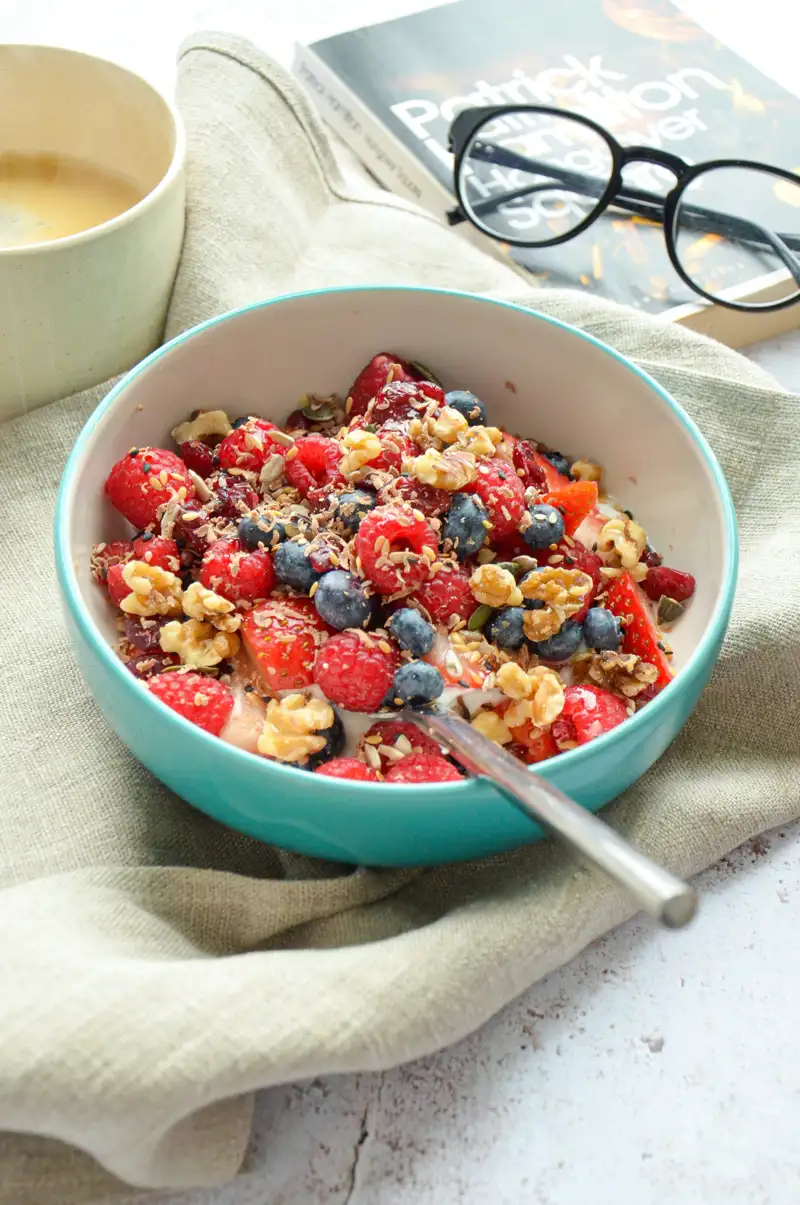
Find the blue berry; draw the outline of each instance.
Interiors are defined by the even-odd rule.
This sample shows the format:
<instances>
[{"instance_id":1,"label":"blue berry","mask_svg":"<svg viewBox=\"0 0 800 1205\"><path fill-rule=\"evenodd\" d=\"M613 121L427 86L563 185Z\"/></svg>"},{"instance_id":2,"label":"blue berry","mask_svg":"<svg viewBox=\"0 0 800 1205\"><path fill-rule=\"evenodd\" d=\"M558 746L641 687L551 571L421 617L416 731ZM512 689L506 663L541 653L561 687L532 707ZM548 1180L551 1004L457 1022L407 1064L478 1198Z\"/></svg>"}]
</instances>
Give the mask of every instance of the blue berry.
<instances>
[{"instance_id":1,"label":"blue berry","mask_svg":"<svg viewBox=\"0 0 800 1205\"><path fill-rule=\"evenodd\" d=\"M487 535L486 523L487 511L479 500L468 494L456 493L444 518L442 533L444 539L452 541L457 558L461 561L473 555L482 545Z\"/></svg>"},{"instance_id":2,"label":"blue berry","mask_svg":"<svg viewBox=\"0 0 800 1205\"><path fill-rule=\"evenodd\" d=\"M352 491L341 493L333 499L334 507L333 516L341 522L349 532L355 533L366 514L376 506L375 494L365 489L356 489Z\"/></svg>"},{"instance_id":3,"label":"blue berry","mask_svg":"<svg viewBox=\"0 0 800 1205\"><path fill-rule=\"evenodd\" d=\"M485 405L478 397L469 391L455 390L445 394L445 404L460 413L467 418L469 425L485 425L487 416Z\"/></svg>"},{"instance_id":4,"label":"blue berry","mask_svg":"<svg viewBox=\"0 0 800 1205\"><path fill-rule=\"evenodd\" d=\"M561 541L565 533L564 519L560 512L554 507L546 503L535 503L528 508L533 522L522 533L523 538L530 547L537 549L544 549Z\"/></svg>"},{"instance_id":5,"label":"blue berry","mask_svg":"<svg viewBox=\"0 0 800 1205\"><path fill-rule=\"evenodd\" d=\"M240 519L238 533L240 541L249 549L255 549L262 546L270 550L286 540L286 531L282 523L266 515L257 515L253 518L245 515Z\"/></svg>"},{"instance_id":6,"label":"blue berry","mask_svg":"<svg viewBox=\"0 0 800 1205\"><path fill-rule=\"evenodd\" d=\"M622 629L621 620L605 608L590 608L583 622L584 639L588 647L595 650L606 650L615 651L619 648L622 637Z\"/></svg>"},{"instance_id":7,"label":"blue berry","mask_svg":"<svg viewBox=\"0 0 800 1205\"><path fill-rule=\"evenodd\" d=\"M331 728L319 730L315 735L326 737L326 743L322 750L309 756L308 760L301 768L312 772L320 765L337 757L342 753L345 743L345 733L342 720L334 708L334 720Z\"/></svg>"},{"instance_id":8,"label":"blue berry","mask_svg":"<svg viewBox=\"0 0 800 1205\"><path fill-rule=\"evenodd\" d=\"M435 637L435 631L431 624L427 622L419 612L412 608L408 607L399 609L392 614L385 625L397 643L401 648L410 652L417 657L424 656L432 648Z\"/></svg>"},{"instance_id":9,"label":"blue berry","mask_svg":"<svg viewBox=\"0 0 800 1205\"><path fill-rule=\"evenodd\" d=\"M367 596L365 584L360 578L342 570L333 570L322 577L314 594L313 599L317 612L330 626L340 631L349 628L364 628L372 616L376 606L376 599L374 595Z\"/></svg>"},{"instance_id":10,"label":"blue berry","mask_svg":"<svg viewBox=\"0 0 800 1205\"><path fill-rule=\"evenodd\" d=\"M537 655L544 660L556 662L568 661L578 649L581 643L583 633L582 625L568 619L558 632L545 640L533 643L532 648Z\"/></svg>"},{"instance_id":11,"label":"blue berry","mask_svg":"<svg viewBox=\"0 0 800 1205\"><path fill-rule=\"evenodd\" d=\"M523 622L525 611L524 607L507 607L494 613L487 622L484 629L484 635L489 642L501 648L513 650L519 649L525 641Z\"/></svg>"},{"instance_id":12,"label":"blue berry","mask_svg":"<svg viewBox=\"0 0 800 1205\"><path fill-rule=\"evenodd\" d=\"M562 476L570 477L571 463L563 455L557 452L546 452L542 454L554 467Z\"/></svg>"},{"instance_id":13,"label":"blue berry","mask_svg":"<svg viewBox=\"0 0 800 1205\"><path fill-rule=\"evenodd\" d=\"M412 706L422 706L438 698L444 688L444 683L438 668L423 661L411 661L403 664L395 673L393 688L395 697Z\"/></svg>"},{"instance_id":14,"label":"blue berry","mask_svg":"<svg viewBox=\"0 0 800 1205\"><path fill-rule=\"evenodd\" d=\"M245 415L236 418L231 425L234 430L239 428L251 421L250 417Z\"/></svg>"},{"instance_id":15,"label":"blue berry","mask_svg":"<svg viewBox=\"0 0 800 1205\"><path fill-rule=\"evenodd\" d=\"M290 541L281 544L274 550L273 563L275 573L279 581L302 593L307 594L314 583L320 580L322 575L314 569L308 555L310 545Z\"/></svg>"}]
</instances>

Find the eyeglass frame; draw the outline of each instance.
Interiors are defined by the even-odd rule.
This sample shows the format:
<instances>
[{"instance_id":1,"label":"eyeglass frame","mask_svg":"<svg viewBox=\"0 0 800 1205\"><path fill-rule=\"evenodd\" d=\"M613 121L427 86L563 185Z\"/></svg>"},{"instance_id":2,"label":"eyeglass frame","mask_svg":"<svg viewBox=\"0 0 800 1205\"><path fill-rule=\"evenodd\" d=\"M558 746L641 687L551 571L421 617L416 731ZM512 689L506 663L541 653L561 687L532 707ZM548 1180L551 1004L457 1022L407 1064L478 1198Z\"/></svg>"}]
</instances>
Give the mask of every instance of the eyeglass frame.
<instances>
[{"instance_id":1,"label":"eyeglass frame","mask_svg":"<svg viewBox=\"0 0 800 1205\"><path fill-rule=\"evenodd\" d=\"M691 165L679 156L656 148L638 145L625 147L607 130L592 119L565 109L538 105L510 104L498 106L472 107L460 111L451 122L448 133L448 149L454 154L453 177L457 206L444 216L451 227L467 221L490 237L513 246L532 248L547 248L567 242L589 228L613 202L635 213L648 207L658 212L638 214L661 223L669 259L678 275L691 290L713 303L743 312L762 313L778 311L800 301L800 259L794 252L800 249L800 237L768 231L768 240L797 284L797 293L777 301L751 304L732 301L707 292L691 279L681 265L675 243L675 222L679 202L686 189L698 176L718 168L743 168L766 172L795 184L800 190L800 176L770 164L742 159L717 159ZM567 233L542 241L530 242L510 238L483 225L473 212L474 207L465 203L461 186L461 169L473 138L481 126L510 114L527 112L566 119L582 124L601 138L611 153L612 163L608 184L587 217ZM622 172L625 167L637 162L650 163L670 171L677 178L674 186L665 196L623 186ZM773 239L777 239L788 255L797 262L793 271L780 248L776 248ZM516 195L523 195L531 189L520 189ZM503 199L496 199L495 208L504 203ZM747 219L733 219L754 226ZM574 179L582 173L569 171ZM723 218L735 215L717 215Z\"/></svg>"}]
</instances>

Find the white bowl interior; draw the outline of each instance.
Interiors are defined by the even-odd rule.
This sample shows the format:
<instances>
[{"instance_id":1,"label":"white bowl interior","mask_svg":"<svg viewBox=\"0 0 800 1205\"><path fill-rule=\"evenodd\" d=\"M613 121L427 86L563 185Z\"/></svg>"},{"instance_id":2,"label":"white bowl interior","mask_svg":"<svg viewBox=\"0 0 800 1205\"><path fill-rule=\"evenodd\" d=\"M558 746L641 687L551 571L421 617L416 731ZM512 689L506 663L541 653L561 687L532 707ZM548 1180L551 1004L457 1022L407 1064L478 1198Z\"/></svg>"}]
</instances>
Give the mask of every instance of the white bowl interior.
<instances>
[{"instance_id":1,"label":"white bowl interior","mask_svg":"<svg viewBox=\"0 0 800 1205\"><path fill-rule=\"evenodd\" d=\"M133 446L170 445L169 430L196 408L225 408L232 417L255 412L280 424L304 393L344 393L361 367L378 351L388 350L430 366L447 389L467 388L487 403L490 422L558 448L572 458L584 457L604 465L606 488L633 512L669 565L695 574L698 592L670 636L677 668L684 666L703 635L718 600L729 554L722 503L711 469L688 428L666 399L624 362L566 328L514 308L463 295L390 289L337 291L296 296L244 312L211 325L160 354L134 374L94 428L75 476L72 498L67 497L73 561L84 605L111 644L116 643L115 618L89 573L90 548L94 542L130 536L129 528L104 500L103 484L111 465Z\"/></svg>"}]
</instances>

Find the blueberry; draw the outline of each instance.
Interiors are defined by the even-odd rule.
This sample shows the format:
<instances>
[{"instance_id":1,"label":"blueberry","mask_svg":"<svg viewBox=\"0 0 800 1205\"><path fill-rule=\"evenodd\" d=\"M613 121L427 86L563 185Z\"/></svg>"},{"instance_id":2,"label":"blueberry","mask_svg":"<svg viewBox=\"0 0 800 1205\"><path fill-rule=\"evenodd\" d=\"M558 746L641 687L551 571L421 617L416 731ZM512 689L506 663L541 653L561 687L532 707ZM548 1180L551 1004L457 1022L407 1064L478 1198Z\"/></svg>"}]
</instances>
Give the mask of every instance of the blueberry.
<instances>
[{"instance_id":1,"label":"blueberry","mask_svg":"<svg viewBox=\"0 0 800 1205\"><path fill-rule=\"evenodd\" d=\"M583 633L581 625L568 619L557 633L545 640L532 644L533 651L541 658L548 661L559 662L566 661L576 652L580 645Z\"/></svg>"},{"instance_id":2,"label":"blueberry","mask_svg":"<svg viewBox=\"0 0 800 1205\"><path fill-rule=\"evenodd\" d=\"M484 629L484 634L487 640L501 648L515 650L521 648L525 640L523 625L525 611L524 607L508 607L494 613L487 622Z\"/></svg>"},{"instance_id":3,"label":"blueberry","mask_svg":"<svg viewBox=\"0 0 800 1205\"><path fill-rule=\"evenodd\" d=\"M404 607L394 612L387 621L387 628L401 648L410 652L415 656L420 657L429 652L433 645L435 637L435 630L422 616L418 611L409 607Z\"/></svg>"},{"instance_id":4,"label":"blueberry","mask_svg":"<svg viewBox=\"0 0 800 1205\"><path fill-rule=\"evenodd\" d=\"M487 534L485 523L487 516L485 508L477 498L465 493L456 493L444 518L443 525L443 537L452 541L458 559L463 560L472 555L482 546Z\"/></svg>"},{"instance_id":5,"label":"blueberry","mask_svg":"<svg viewBox=\"0 0 800 1205\"><path fill-rule=\"evenodd\" d=\"M326 738L326 743L322 750L310 755L307 761L301 768L313 772L318 766L339 756L344 749L345 741L345 732L341 718L334 708L334 721L330 728L321 730L316 734Z\"/></svg>"},{"instance_id":6,"label":"blueberry","mask_svg":"<svg viewBox=\"0 0 800 1205\"><path fill-rule=\"evenodd\" d=\"M240 541L249 549L255 549L261 546L271 550L286 540L286 531L282 523L266 515L257 515L253 518L244 515L239 522L238 533Z\"/></svg>"},{"instance_id":7,"label":"blueberry","mask_svg":"<svg viewBox=\"0 0 800 1205\"><path fill-rule=\"evenodd\" d=\"M250 421L250 417L245 415L238 417L233 421L231 425L234 430L241 427Z\"/></svg>"},{"instance_id":8,"label":"blueberry","mask_svg":"<svg viewBox=\"0 0 800 1205\"><path fill-rule=\"evenodd\" d=\"M571 463L562 455L557 451L541 453L547 459L559 473L566 477L570 477Z\"/></svg>"},{"instance_id":9,"label":"blueberry","mask_svg":"<svg viewBox=\"0 0 800 1205\"><path fill-rule=\"evenodd\" d=\"M313 600L318 613L330 626L340 631L349 628L365 628L376 607L376 599L374 595L367 596L364 582L356 576L342 570L333 570L322 577L313 596Z\"/></svg>"},{"instance_id":10,"label":"blueberry","mask_svg":"<svg viewBox=\"0 0 800 1205\"><path fill-rule=\"evenodd\" d=\"M565 531L564 519L560 512L554 507L546 503L535 503L528 508L533 522L522 532L523 538L530 547L537 549L543 549L560 542L564 535Z\"/></svg>"},{"instance_id":11,"label":"blueberry","mask_svg":"<svg viewBox=\"0 0 800 1205\"><path fill-rule=\"evenodd\" d=\"M403 664L395 673L393 687L395 697L412 706L422 706L435 700L444 690L444 682L438 669L425 661L411 661Z\"/></svg>"},{"instance_id":12,"label":"blueberry","mask_svg":"<svg viewBox=\"0 0 800 1205\"><path fill-rule=\"evenodd\" d=\"M584 638L588 647L595 650L604 650L617 651L620 645L622 636L622 628L621 621L609 611L603 608L591 608L587 613L583 623Z\"/></svg>"},{"instance_id":13,"label":"blueberry","mask_svg":"<svg viewBox=\"0 0 800 1205\"><path fill-rule=\"evenodd\" d=\"M462 390L455 390L445 394L445 404L460 413L468 419L469 425L485 425L487 416L485 404L471 392Z\"/></svg>"},{"instance_id":14,"label":"blueberry","mask_svg":"<svg viewBox=\"0 0 800 1205\"><path fill-rule=\"evenodd\" d=\"M333 515L351 532L356 532L367 513L375 507L376 499L373 493L365 489L357 489L342 493L333 499L334 507Z\"/></svg>"},{"instance_id":15,"label":"blueberry","mask_svg":"<svg viewBox=\"0 0 800 1205\"><path fill-rule=\"evenodd\" d=\"M307 554L308 545L290 541L279 545L275 550L273 557L274 570L279 581L302 593L307 594L314 583L323 576L314 569Z\"/></svg>"}]
</instances>

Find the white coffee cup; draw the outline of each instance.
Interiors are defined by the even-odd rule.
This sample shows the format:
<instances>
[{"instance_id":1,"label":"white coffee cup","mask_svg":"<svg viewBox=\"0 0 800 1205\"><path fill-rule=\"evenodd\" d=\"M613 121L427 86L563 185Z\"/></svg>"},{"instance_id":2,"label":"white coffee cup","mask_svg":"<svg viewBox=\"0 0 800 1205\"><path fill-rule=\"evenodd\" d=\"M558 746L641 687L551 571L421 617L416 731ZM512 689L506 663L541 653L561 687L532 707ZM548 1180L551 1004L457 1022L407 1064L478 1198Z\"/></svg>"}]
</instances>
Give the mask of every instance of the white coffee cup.
<instances>
[{"instance_id":1,"label":"white coffee cup","mask_svg":"<svg viewBox=\"0 0 800 1205\"><path fill-rule=\"evenodd\" d=\"M0 44L0 155L63 155L127 179L141 199L115 217L74 234L28 245L4 247L0 230L0 421L103 381L132 366L159 343L181 248L185 208L185 136L181 120L172 105L142 78L108 61L60 48Z\"/></svg>"}]
</instances>

